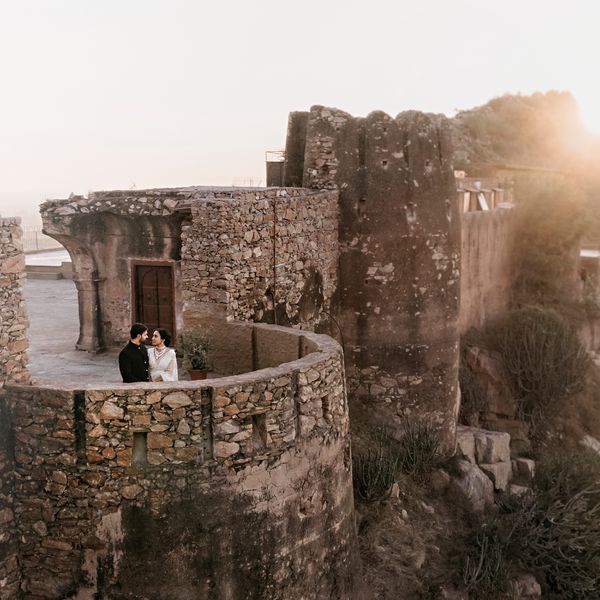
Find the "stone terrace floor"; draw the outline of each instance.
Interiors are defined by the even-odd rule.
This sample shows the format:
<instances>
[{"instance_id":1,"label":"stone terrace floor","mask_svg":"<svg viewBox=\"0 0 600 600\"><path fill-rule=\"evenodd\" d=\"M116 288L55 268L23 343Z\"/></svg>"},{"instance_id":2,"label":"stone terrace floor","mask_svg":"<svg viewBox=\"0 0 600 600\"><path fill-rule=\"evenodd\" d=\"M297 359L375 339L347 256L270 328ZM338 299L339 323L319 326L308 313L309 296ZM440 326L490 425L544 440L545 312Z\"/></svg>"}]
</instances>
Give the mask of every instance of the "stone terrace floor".
<instances>
[{"instance_id":1,"label":"stone terrace floor","mask_svg":"<svg viewBox=\"0 0 600 600\"><path fill-rule=\"evenodd\" d=\"M79 331L79 323L77 293L73 281L65 279L55 280L34 280L26 280L24 289L30 326L29 331L29 369L35 383L51 382L55 384L78 385L92 383L120 383L121 380L117 364L117 352L96 355L75 349Z\"/></svg>"}]
</instances>

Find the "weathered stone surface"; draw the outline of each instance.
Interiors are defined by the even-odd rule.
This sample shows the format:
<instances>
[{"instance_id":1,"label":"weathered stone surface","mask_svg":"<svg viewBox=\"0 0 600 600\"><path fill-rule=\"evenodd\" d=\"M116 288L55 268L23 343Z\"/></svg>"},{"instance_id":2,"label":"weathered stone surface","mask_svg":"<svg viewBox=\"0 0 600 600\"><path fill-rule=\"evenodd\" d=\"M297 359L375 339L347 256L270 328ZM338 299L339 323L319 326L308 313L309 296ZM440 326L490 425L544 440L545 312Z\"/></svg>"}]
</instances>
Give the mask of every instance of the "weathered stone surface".
<instances>
[{"instance_id":1,"label":"weathered stone surface","mask_svg":"<svg viewBox=\"0 0 600 600\"><path fill-rule=\"evenodd\" d=\"M522 574L513 581L513 586L518 598L526 600L532 600L542 598L542 591L540 585L532 574Z\"/></svg>"},{"instance_id":2,"label":"weathered stone surface","mask_svg":"<svg viewBox=\"0 0 600 600\"><path fill-rule=\"evenodd\" d=\"M475 434L475 451L477 464L487 464L501 462L506 462L510 463L510 435L506 433L483 430L478 430Z\"/></svg>"},{"instance_id":3,"label":"weathered stone surface","mask_svg":"<svg viewBox=\"0 0 600 600\"><path fill-rule=\"evenodd\" d=\"M123 419L124 415L124 410L111 401L106 401L102 406L100 413L100 417L104 420Z\"/></svg>"},{"instance_id":4,"label":"weathered stone surface","mask_svg":"<svg viewBox=\"0 0 600 600\"><path fill-rule=\"evenodd\" d=\"M458 426L456 432L456 452L457 456L462 457L472 463L476 464L475 455L475 439L474 435L475 431L473 428L462 426Z\"/></svg>"},{"instance_id":5,"label":"weathered stone surface","mask_svg":"<svg viewBox=\"0 0 600 600\"><path fill-rule=\"evenodd\" d=\"M452 478L448 491L451 496L462 503L473 512L481 513L488 509L493 505L494 499L494 487L492 481L482 472L480 468L465 460L461 459L457 459L456 463L459 475Z\"/></svg>"},{"instance_id":6,"label":"weathered stone surface","mask_svg":"<svg viewBox=\"0 0 600 600\"><path fill-rule=\"evenodd\" d=\"M150 432L152 433L148 433L147 440L147 444L149 449L167 448L173 446L174 440L169 436L158 433Z\"/></svg>"},{"instance_id":7,"label":"weathered stone surface","mask_svg":"<svg viewBox=\"0 0 600 600\"><path fill-rule=\"evenodd\" d=\"M516 412L516 403L509 385L507 376L502 365L502 359L497 353L477 347L469 347L465 356L466 364L481 387L486 400L486 406L484 412L502 416L502 418L514 419Z\"/></svg>"},{"instance_id":8,"label":"weathered stone surface","mask_svg":"<svg viewBox=\"0 0 600 600\"><path fill-rule=\"evenodd\" d=\"M140 485L134 484L130 485L126 485L121 488L121 493L124 498L131 500L137 497L141 493L143 492L143 488Z\"/></svg>"},{"instance_id":9,"label":"weathered stone surface","mask_svg":"<svg viewBox=\"0 0 600 600\"><path fill-rule=\"evenodd\" d=\"M515 483L527 486L531 486L533 482L535 474L535 461L531 459L521 458L517 458L512 461L513 478Z\"/></svg>"},{"instance_id":10,"label":"weathered stone surface","mask_svg":"<svg viewBox=\"0 0 600 600\"><path fill-rule=\"evenodd\" d=\"M501 491L506 491L512 476L512 468L511 463L505 462L497 462L499 463L488 464L480 463L479 467L491 480L494 484L494 489Z\"/></svg>"},{"instance_id":11,"label":"weathered stone surface","mask_svg":"<svg viewBox=\"0 0 600 600\"><path fill-rule=\"evenodd\" d=\"M217 442L215 445L215 456L218 458L227 458L239 452L240 448L239 444L234 442Z\"/></svg>"},{"instance_id":12,"label":"weathered stone surface","mask_svg":"<svg viewBox=\"0 0 600 600\"><path fill-rule=\"evenodd\" d=\"M169 394L162 399L162 404L166 405L172 409L175 409L191 405L192 401L188 395L182 392L174 392Z\"/></svg>"}]
</instances>

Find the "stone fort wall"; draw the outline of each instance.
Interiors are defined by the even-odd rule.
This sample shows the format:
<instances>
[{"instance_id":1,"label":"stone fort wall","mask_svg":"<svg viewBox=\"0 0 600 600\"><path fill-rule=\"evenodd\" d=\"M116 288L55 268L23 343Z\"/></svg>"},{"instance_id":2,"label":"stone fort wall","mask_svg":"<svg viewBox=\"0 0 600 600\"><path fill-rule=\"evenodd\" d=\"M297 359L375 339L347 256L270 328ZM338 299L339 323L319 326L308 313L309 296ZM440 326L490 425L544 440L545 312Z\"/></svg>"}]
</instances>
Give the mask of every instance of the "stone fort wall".
<instances>
[{"instance_id":1,"label":"stone fort wall","mask_svg":"<svg viewBox=\"0 0 600 600\"><path fill-rule=\"evenodd\" d=\"M25 382L29 380L29 374L27 370L27 328L28 324L22 288L24 279L24 261L20 220L16 218L0 218L0 225L0 597L7 600L19 597L20 573L18 555L14 500L14 438L13 421L8 397L3 388L7 381Z\"/></svg>"},{"instance_id":2,"label":"stone fort wall","mask_svg":"<svg viewBox=\"0 0 600 600\"><path fill-rule=\"evenodd\" d=\"M128 385L118 390L95 386L65 389L17 385L8 387L19 429L15 442L16 470L15 513L20 545L24 587L29 598L62 598L77 592L122 598L146 597L175 599L204 598L351 598L356 558L347 406L341 347L328 337L265 325L232 324L232 339L241 340L237 352L249 355L259 371L202 382Z\"/></svg>"},{"instance_id":3,"label":"stone fort wall","mask_svg":"<svg viewBox=\"0 0 600 600\"><path fill-rule=\"evenodd\" d=\"M407 416L431 419L439 425L448 449L452 450L459 395L457 382L460 244L460 220L452 165L448 127L444 119L415 112L403 113L394 118L382 112L373 112L365 118L357 118L336 109L316 105L307 113L292 113L289 120L285 170L286 184L299 183L307 188L334 188L339 190L340 216L339 238L340 254L337 291L332 302L332 309L344 337L349 393L355 410L364 412L364 418L398 426Z\"/></svg>"},{"instance_id":4,"label":"stone fort wall","mask_svg":"<svg viewBox=\"0 0 600 600\"><path fill-rule=\"evenodd\" d=\"M75 281L79 295L81 331L78 348L93 350L121 345L127 338L130 325L135 318L132 287L133 266L137 262L160 262L174 267L175 330L196 325L223 324L228 320L251 320L311 328L320 320L322 308L327 308L336 286L338 249L337 238L337 191L319 192L294 189L196 188L100 192L91 193L88 198L78 197L46 202L41 208L45 232L65 245L73 259Z\"/></svg>"},{"instance_id":5,"label":"stone fort wall","mask_svg":"<svg viewBox=\"0 0 600 600\"><path fill-rule=\"evenodd\" d=\"M322 308L328 309L337 281L338 242L337 238L338 218L337 192L321 192L282 188L232 193L216 193L192 205L192 219L182 229L182 279L184 283L184 320L202 319L204 314L224 315L229 320L267 322L312 329L320 321Z\"/></svg>"},{"instance_id":6,"label":"stone fort wall","mask_svg":"<svg viewBox=\"0 0 600 600\"><path fill-rule=\"evenodd\" d=\"M24 268L24 259L22 241L22 232L19 218L0 218L0 384L5 381L25 382L29 379L26 350L28 346L27 333L28 323L22 289L25 277Z\"/></svg>"},{"instance_id":7,"label":"stone fort wall","mask_svg":"<svg viewBox=\"0 0 600 600\"><path fill-rule=\"evenodd\" d=\"M514 278L515 209L497 208L488 212L479 211L463 213L462 218L461 241L460 330L463 334L471 327L479 328L504 316L508 310Z\"/></svg>"}]
</instances>

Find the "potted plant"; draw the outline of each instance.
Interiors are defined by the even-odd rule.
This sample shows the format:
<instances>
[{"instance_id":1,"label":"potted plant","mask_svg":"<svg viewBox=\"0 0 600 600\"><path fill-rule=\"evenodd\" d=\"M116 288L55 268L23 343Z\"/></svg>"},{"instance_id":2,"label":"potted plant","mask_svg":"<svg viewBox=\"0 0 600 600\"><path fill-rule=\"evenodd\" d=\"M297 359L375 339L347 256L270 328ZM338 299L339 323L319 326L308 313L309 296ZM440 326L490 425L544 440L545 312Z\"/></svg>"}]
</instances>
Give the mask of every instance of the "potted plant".
<instances>
[{"instance_id":1,"label":"potted plant","mask_svg":"<svg viewBox=\"0 0 600 600\"><path fill-rule=\"evenodd\" d=\"M182 333L180 339L180 348L183 354L184 363L187 367L190 374L190 379L195 380L206 379L208 370L208 354L211 347L211 341L209 337L195 330L189 330Z\"/></svg>"}]
</instances>

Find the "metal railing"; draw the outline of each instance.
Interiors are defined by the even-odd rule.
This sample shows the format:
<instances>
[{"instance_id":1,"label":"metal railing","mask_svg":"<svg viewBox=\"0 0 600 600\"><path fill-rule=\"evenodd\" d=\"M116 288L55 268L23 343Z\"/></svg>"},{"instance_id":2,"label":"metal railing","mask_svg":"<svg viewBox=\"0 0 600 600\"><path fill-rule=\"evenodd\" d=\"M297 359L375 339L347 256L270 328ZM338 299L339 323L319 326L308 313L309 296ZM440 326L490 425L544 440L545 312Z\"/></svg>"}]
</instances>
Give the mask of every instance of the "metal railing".
<instances>
[{"instance_id":1,"label":"metal railing","mask_svg":"<svg viewBox=\"0 0 600 600\"><path fill-rule=\"evenodd\" d=\"M48 250L61 249L62 245L54 239L42 233L42 229L34 227L27 227L23 229L23 248L25 253Z\"/></svg>"}]
</instances>

